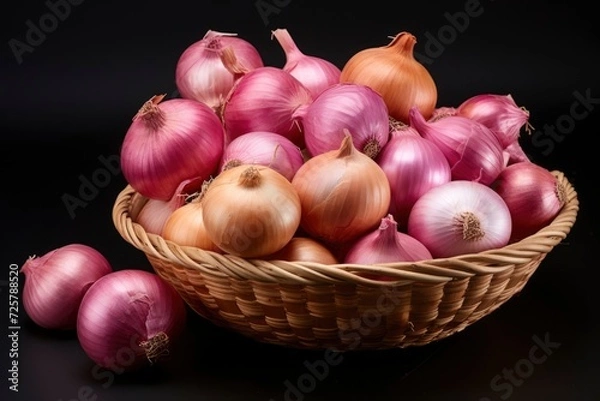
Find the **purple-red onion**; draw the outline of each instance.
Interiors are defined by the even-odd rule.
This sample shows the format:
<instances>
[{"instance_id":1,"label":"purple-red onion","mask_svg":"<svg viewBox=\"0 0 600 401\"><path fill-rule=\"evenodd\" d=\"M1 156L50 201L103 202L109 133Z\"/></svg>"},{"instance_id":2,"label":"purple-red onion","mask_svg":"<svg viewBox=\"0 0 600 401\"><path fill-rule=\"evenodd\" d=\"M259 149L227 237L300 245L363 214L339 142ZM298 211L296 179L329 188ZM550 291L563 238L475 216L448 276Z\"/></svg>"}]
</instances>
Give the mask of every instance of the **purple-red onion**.
<instances>
[{"instance_id":1,"label":"purple-red onion","mask_svg":"<svg viewBox=\"0 0 600 401\"><path fill-rule=\"evenodd\" d=\"M446 157L436 145L420 136L414 134L413 129L392 131L390 140L383 148L376 161L385 173L390 183L391 193L390 212L396 221L403 230L406 226L410 211L415 202L425 193L432 188L450 181L451 177L451 169Z\"/></svg>"},{"instance_id":2,"label":"purple-red onion","mask_svg":"<svg viewBox=\"0 0 600 401\"><path fill-rule=\"evenodd\" d=\"M179 294L166 282L157 275L143 270L127 269L113 272L96 281L89 289L82 300L77 320L77 335L81 346L86 354L99 366L119 373L136 369L145 365L157 363L164 357L168 356L173 344L184 328L186 317L185 305Z\"/></svg>"},{"instance_id":3,"label":"purple-red onion","mask_svg":"<svg viewBox=\"0 0 600 401\"><path fill-rule=\"evenodd\" d=\"M221 171L244 164L262 165L270 167L286 177L291 181L296 172L304 161L301 149L290 140L283 136L272 132L255 131L244 134L236 138L225 147L219 169Z\"/></svg>"},{"instance_id":4,"label":"purple-red onion","mask_svg":"<svg viewBox=\"0 0 600 401\"><path fill-rule=\"evenodd\" d=\"M227 68L236 72L239 76L228 96L223 107L222 118L226 132L225 146L239 136L249 132L258 131L274 132L287 138L300 147L303 147L303 135L298 121L297 110L310 104L313 99L308 89L289 73L282 69L270 66L266 66L249 71L237 61L234 54L226 49L223 53L223 59Z\"/></svg>"},{"instance_id":5,"label":"purple-red onion","mask_svg":"<svg viewBox=\"0 0 600 401\"><path fill-rule=\"evenodd\" d=\"M463 254L480 252L505 246L509 242L512 228L510 211L501 196L488 186L474 181L456 180L433 188L420 197L415 203L409 216L407 233L423 243L435 258L450 257Z\"/></svg>"},{"instance_id":6,"label":"purple-red onion","mask_svg":"<svg viewBox=\"0 0 600 401\"><path fill-rule=\"evenodd\" d=\"M272 35L278 42L282 48L286 57L286 62L282 69L288 72L302 83L310 92L313 98L316 98L323 90L340 82L341 70L331 62L325 59L318 57L304 54L298 47L287 29L277 29L272 31Z\"/></svg>"},{"instance_id":7,"label":"purple-red onion","mask_svg":"<svg viewBox=\"0 0 600 401\"><path fill-rule=\"evenodd\" d=\"M261 56L255 47L249 42L233 33L226 33L209 30L202 39L190 45L181 55L177 63L175 72L177 88L183 98L192 99L206 104L214 110L219 111L228 93L232 89L236 76L223 65L221 58L221 53L224 48L230 48L235 54L238 60L248 69L260 68L264 65Z\"/></svg>"},{"instance_id":8,"label":"purple-red onion","mask_svg":"<svg viewBox=\"0 0 600 401\"><path fill-rule=\"evenodd\" d=\"M193 100L176 98L163 101L164 95L153 97L145 103L136 115L125 136L121 149L121 166L125 179L137 192L149 198L167 201L171 199L180 184L187 179L207 180L216 170L222 155L224 144L224 129L218 115L206 104Z\"/></svg>"},{"instance_id":9,"label":"purple-red onion","mask_svg":"<svg viewBox=\"0 0 600 401\"><path fill-rule=\"evenodd\" d=\"M344 261L345 263L360 264L373 264L428 260L432 258L431 254L424 244L408 234L398 231L397 224L392 215L390 214L381 219L379 227L375 230L363 236L353 243L346 254Z\"/></svg>"},{"instance_id":10,"label":"purple-red onion","mask_svg":"<svg viewBox=\"0 0 600 401\"><path fill-rule=\"evenodd\" d=\"M518 140L522 127L528 127L528 122L530 114L526 109L517 105L511 95L485 94L478 94L467 99L460 104L456 110L456 115L465 117L479 122L489 128L496 134L504 149Z\"/></svg>"},{"instance_id":11,"label":"purple-red onion","mask_svg":"<svg viewBox=\"0 0 600 401\"><path fill-rule=\"evenodd\" d=\"M410 123L423 137L436 145L446 157L451 167L453 180L465 180L477 182L488 185L495 180L505 166L503 150L501 145L494 133L489 128L478 122L461 116L451 115L428 122L414 106L409 113Z\"/></svg>"},{"instance_id":12,"label":"purple-red onion","mask_svg":"<svg viewBox=\"0 0 600 401\"><path fill-rule=\"evenodd\" d=\"M112 267L104 255L94 248L83 244L74 243L57 248L40 257L32 256L23 264L21 271L26 277L22 297L24 309L29 317L39 326L49 329L67 330L76 328L77 313L83 297L92 284L100 278L112 272Z\"/></svg>"},{"instance_id":13,"label":"purple-red onion","mask_svg":"<svg viewBox=\"0 0 600 401\"><path fill-rule=\"evenodd\" d=\"M377 157L381 149L389 141L390 127L390 121L387 107L382 97L368 86L348 83L340 83L325 89L312 103L302 110L300 122L304 131L304 139L308 152L312 156L339 149L347 129L352 137L355 148L373 159Z\"/></svg>"},{"instance_id":14,"label":"purple-red onion","mask_svg":"<svg viewBox=\"0 0 600 401\"><path fill-rule=\"evenodd\" d=\"M517 162L506 167L491 187L500 195L507 205L511 213L512 221L512 232L511 241L517 241L535 233L550 223L557 215L565 203L566 197L564 188L550 171L531 162Z\"/></svg>"}]
</instances>

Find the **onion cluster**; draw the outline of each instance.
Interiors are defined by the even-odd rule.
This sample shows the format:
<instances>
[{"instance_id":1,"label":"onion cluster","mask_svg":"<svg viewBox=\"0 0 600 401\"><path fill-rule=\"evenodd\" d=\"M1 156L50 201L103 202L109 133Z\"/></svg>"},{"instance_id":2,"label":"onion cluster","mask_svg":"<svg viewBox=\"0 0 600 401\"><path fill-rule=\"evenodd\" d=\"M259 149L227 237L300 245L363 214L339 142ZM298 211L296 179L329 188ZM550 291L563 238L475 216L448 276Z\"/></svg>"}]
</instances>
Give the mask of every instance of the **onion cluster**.
<instances>
[{"instance_id":1,"label":"onion cluster","mask_svg":"<svg viewBox=\"0 0 600 401\"><path fill-rule=\"evenodd\" d=\"M271 36L286 54L283 66L266 65L253 45L234 34L210 33L183 53L176 75L184 90L182 99L153 98L140 109L125 138L122 159L128 183L148 200L137 220L148 232L178 244L246 258L301 260L325 263L354 263L373 264L455 256L498 248L537 232L555 217L564 203L564 194L551 172L532 163L519 144L520 132L530 130L528 110L517 105L512 95L484 93L472 96L456 106L439 105L435 78L414 58L415 35L401 31L387 45L359 50L340 68L323 56L305 54L287 29L275 29ZM213 76L219 95L204 81Z\"/></svg>"},{"instance_id":2,"label":"onion cluster","mask_svg":"<svg viewBox=\"0 0 600 401\"><path fill-rule=\"evenodd\" d=\"M23 264L22 271L26 278L23 291L23 305L28 316L36 325L49 330L75 330L80 344L84 351L98 367L121 373L159 362L168 355L185 325L186 315L185 303L175 289L157 275L140 269L115 270L103 253L86 244L72 243L53 249L40 257L32 256Z\"/></svg>"}]
</instances>

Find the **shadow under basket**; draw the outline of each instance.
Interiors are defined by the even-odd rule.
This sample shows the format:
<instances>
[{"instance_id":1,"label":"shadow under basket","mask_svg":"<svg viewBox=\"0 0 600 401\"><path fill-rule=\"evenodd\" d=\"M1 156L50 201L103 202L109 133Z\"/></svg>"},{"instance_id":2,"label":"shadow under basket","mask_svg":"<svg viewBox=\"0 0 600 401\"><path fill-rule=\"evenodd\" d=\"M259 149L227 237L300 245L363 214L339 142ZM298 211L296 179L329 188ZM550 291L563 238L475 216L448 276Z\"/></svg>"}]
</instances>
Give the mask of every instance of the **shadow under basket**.
<instances>
[{"instance_id":1,"label":"shadow under basket","mask_svg":"<svg viewBox=\"0 0 600 401\"><path fill-rule=\"evenodd\" d=\"M302 262L250 260L191 247L182 247L157 235L146 233L143 227L135 222L136 215L147 200L128 185L117 197L113 210L113 224L124 239L145 254L156 273L172 285L195 312L218 326L230 329L261 342L302 349L334 349L339 351L400 348L423 345L439 340L458 332L494 311L522 289L548 253L568 235L576 219L579 206L576 191L560 171L552 171L566 190L566 203L552 223L533 235L502 248L479 253L413 263L399 263L380 265L328 265ZM384 274L397 281L376 281L363 277L367 273Z\"/></svg>"}]
</instances>

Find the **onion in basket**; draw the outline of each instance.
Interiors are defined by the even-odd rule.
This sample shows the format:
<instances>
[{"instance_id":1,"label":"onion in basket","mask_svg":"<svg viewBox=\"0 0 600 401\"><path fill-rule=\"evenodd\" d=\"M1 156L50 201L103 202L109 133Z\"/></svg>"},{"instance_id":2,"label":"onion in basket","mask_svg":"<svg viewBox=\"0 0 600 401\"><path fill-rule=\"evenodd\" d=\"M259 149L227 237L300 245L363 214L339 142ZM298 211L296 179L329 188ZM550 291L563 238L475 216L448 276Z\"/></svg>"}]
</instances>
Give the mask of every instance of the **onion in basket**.
<instances>
[{"instance_id":1,"label":"onion in basket","mask_svg":"<svg viewBox=\"0 0 600 401\"><path fill-rule=\"evenodd\" d=\"M422 242L436 258L454 256L469 253L476 253L505 246L509 241L511 234L511 215L505 202L495 191L488 186L480 183L464 180L449 182L433 188L420 197L415 203L410 213L407 233Z\"/></svg>"},{"instance_id":2,"label":"onion in basket","mask_svg":"<svg viewBox=\"0 0 600 401\"><path fill-rule=\"evenodd\" d=\"M354 147L351 135L347 132L338 150L328 151L315 156L306 161L293 178L292 183L300 198L302 206L302 228L313 237L327 244L341 244L355 239L372 229L376 228L380 221L388 212L391 196L390 185L384 172L374 160Z\"/></svg>"},{"instance_id":3,"label":"onion in basket","mask_svg":"<svg viewBox=\"0 0 600 401\"><path fill-rule=\"evenodd\" d=\"M551 222L556 216L565 203L565 190L552 173L544 168L531 162L523 161L507 166L491 186L505 201L511 213L512 219L512 232L511 241L521 240L527 236L533 234Z\"/></svg>"},{"instance_id":4,"label":"onion in basket","mask_svg":"<svg viewBox=\"0 0 600 401\"><path fill-rule=\"evenodd\" d=\"M398 231L397 224L392 215L390 213L382 219L379 227L375 230L365 235L355 242L350 248L345 257L344 263L363 264L372 264L427 260L433 258L428 249L418 240L405 233Z\"/></svg>"},{"instance_id":5,"label":"onion in basket","mask_svg":"<svg viewBox=\"0 0 600 401\"><path fill-rule=\"evenodd\" d=\"M219 248L228 253L247 258L264 256L279 251L291 240L299 226L301 215L300 200L290 181L284 176L273 169L265 166L241 165L222 172L212 180L202 199L204 223L207 235Z\"/></svg>"}]
</instances>

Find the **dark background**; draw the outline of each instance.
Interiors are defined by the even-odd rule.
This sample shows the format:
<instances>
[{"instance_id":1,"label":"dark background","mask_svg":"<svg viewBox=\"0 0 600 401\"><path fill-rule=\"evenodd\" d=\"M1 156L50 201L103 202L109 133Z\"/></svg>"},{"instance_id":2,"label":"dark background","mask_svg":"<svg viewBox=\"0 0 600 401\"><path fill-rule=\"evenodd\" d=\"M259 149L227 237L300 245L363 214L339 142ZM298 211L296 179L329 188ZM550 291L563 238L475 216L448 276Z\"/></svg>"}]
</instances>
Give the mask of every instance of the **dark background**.
<instances>
[{"instance_id":1,"label":"dark background","mask_svg":"<svg viewBox=\"0 0 600 401\"><path fill-rule=\"evenodd\" d=\"M115 269L132 268L151 270L143 254L121 239L110 220L113 201L126 183L119 173L83 208L78 208L71 217L61 198L65 194L77 195L82 178L90 178L102 165L98 158L117 155L126 129L140 105L154 94L175 92L174 71L180 53L210 29L236 33L256 45L267 65L283 66L284 54L269 34L273 28L287 28L305 54L321 56L342 67L348 57L363 48L388 44L388 36L407 30L418 37L416 51L426 55L428 39L449 23L446 14L461 12L474 1L401 2L361 1L356 3L307 0L270 0L278 9L262 18L255 1L87 1L71 6L70 15L18 62L9 44L12 38L25 43L29 19L35 24L50 10L43 0L5 2L1 7L0 137L3 209L1 299L8 304L8 268L11 263L22 265L29 255L39 255L72 242L87 243L104 253ZM467 400L559 400L596 401L600 398L598 358L600 354L597 289L597 202L592 191L598 182L596 148L591 139L597 136L600 111L599 44L594 11L580 0L566 2L481 0L475 17L426 64L438 86L440 106L454 106L470 96L481 93L512 94L517 103L530 111L535 133L520 139L531 160L546 168L563 171L578 191L582 211L569 237L549 254L523 291L491 315L450 338L423 347L375 352L349 352L304 399L309 400ZM215 327L190 312L186 331L169 363L133 374L116 376L114 383L106 387L90 373L94 365L82 351L74 333L53 333L36 327L20 308L19 393L7 392L8 346L2 333L0 388L9 400L69 401L78 397L78 391L89 386L97 400L285 400L286 380L294 383L307 371L304 363L322 359L323 352L307 352L257 343ZM493 390L490 381L528 357L536 336L561 345L511 392ZM545 127L561 125L563 134L552 138ZM585 109L576 99L585 94L592 99ZM574 107L587 115L576 120L569 117Z\"/></svg>"}]
</instances>

